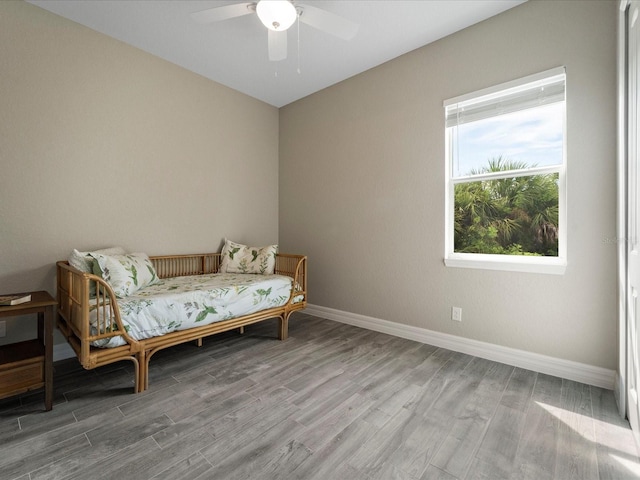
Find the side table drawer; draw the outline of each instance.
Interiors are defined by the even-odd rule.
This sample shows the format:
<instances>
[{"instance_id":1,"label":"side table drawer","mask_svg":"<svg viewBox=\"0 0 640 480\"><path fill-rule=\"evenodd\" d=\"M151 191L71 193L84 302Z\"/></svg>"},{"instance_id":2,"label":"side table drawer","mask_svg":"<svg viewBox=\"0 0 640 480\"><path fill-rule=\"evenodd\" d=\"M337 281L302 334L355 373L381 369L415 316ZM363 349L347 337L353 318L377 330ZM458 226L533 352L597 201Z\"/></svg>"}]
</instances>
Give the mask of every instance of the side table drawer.
<instances>
[{"instance_id":1,"label":"side table drawer","mask_svg":"<svg viewBox=\"0 0 640 480\"><path fill-rule=\"evenodd\" d=\"M0 365L0 398L6 397L44 386L44 357L36 357L30 359L8 364Z\"/></svg>"},{"instance_id":2,"label":"side table drawer","mask_svg":"<svg viewBox=\"0 0 640 480\"><path fill-rule=\"evenodd\" d=\"M44 349L36 339L7 345L0 346L0 398L2 398L21 393L44 386L45 375L44 372Z\"/></svg>"}]
</instances>

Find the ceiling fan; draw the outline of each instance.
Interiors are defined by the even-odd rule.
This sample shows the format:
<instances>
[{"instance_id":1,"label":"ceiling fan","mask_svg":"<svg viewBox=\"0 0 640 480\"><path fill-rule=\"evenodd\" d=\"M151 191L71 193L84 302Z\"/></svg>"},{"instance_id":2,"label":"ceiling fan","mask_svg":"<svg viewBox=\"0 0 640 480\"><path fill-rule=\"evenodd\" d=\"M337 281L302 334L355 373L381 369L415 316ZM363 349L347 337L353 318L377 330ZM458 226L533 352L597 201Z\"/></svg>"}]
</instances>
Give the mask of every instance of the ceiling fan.
<instances>
[{"instance_id":1,"label":"ceiling fan","mask_svg":"<svg viewBox=\"0 0 640 480\"><path fill-rule=\"evenodd\" d=\"M348 41L356 35L359 25L338 15L319 8L294 2L290 0L259 0L253 2L233 4L199 11L191 14L192 18L199 23L213 23L255 13L268 30L268 44L269 60L274 61L284 60L287 56L287 31L297 19L310 26Z\"/></svg>"}]
</instances>

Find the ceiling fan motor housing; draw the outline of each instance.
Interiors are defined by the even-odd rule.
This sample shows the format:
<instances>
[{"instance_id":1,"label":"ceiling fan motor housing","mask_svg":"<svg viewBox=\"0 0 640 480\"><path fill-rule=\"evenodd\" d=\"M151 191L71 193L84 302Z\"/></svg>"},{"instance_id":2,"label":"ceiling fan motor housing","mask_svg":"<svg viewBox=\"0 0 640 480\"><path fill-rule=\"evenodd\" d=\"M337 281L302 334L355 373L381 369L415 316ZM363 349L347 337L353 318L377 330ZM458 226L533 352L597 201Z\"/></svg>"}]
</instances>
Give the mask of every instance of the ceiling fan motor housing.
<instances>
[{"instance_id":1,"label":"ceiling fan motor housing","mask_svg":"<svg viewBox=\"0 0 640 480\"><path fill-rule=\"evenodd\" d=\"M289 0L259 0L256 6L256 13L264 25L268 28L275 31L283 31L288 29L295 21L298 15L296 8Z\"/></svg>"}]
</instances>

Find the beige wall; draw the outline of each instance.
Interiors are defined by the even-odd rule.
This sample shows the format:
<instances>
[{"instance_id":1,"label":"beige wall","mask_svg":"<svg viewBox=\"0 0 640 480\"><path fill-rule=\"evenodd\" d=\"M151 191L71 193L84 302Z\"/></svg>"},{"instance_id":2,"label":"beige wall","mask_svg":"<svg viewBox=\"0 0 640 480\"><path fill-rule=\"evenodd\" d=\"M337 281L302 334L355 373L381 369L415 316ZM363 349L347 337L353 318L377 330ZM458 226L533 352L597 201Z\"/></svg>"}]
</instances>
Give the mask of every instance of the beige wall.
<instances>
[{"instance_id":1,"label":"beige wall","mask_svg":"<svg viewBox=\"0 0 640 480\"><path fill-rule=\"evenodd\" d=\"M612 369L616 369L615 243L607 240L615 238L615 35L616 3L612 1L533 1L281 109L278 126L278 110L105 36L21 1L0 3L0 292L45 289L54 294L54 261L66 257L72 248L86 249L117 245L151 254L216 251L225 236L242 242L266 244L280 240L281 249L310 255L310 300L314 304ZM564 276L541 275L446 268L442 261L444 246L444 99L561 65L567 66L568 123L569 265ZM14 321L8 322L9 340L30 335L31 330ZM463 323L449 321L451 305L463 307Z\"/></svg>"},{"instance_id":2,"label":"beige wall","mask_svg":"<svg viewBox=\"0 0 640 480\"><path fill-rule=\"evenodd\" d=\"M616 1L532 1L285 107L280 112L280 242L284 249L309 255L309 290L312 304L611 369L616 369L616 254L615 235L615 118ZM444 100L561 65L566 66L568 109L568 268L562 276L450 268L444 267ZM450 307L463 307L463 323L450 321Z\"/></svg>"},{"instance_id":3,"label":"beige wall","mask_svg":"<svg viewBox=\"0 0 640 480\"><path fill-rule=\"evenodd\" d=\"M141 51L24 2L1 1L0 14L0 292L46 289L54 294L55 261L67 257L72 248L90 249L116 245L151 254L190 253L218 251L224 237L247 243L268 244L278 241L278 110ZM7 341L32 334L28 327L9 320Z\"/></svg>"}]
</instances>

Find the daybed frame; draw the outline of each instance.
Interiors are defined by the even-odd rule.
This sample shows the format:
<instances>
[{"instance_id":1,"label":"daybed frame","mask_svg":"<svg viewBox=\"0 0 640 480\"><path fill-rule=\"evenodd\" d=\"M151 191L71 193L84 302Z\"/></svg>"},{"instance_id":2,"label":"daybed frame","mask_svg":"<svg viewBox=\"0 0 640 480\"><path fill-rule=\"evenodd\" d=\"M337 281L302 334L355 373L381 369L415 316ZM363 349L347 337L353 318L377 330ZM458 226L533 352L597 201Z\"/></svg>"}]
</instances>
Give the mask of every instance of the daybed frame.
<instances>
[{"instance_id":1,"label":"daybed frame","mask_svg":"<svg viewBox=\"0 0 640 480\"><path fill-rule=\"evenodd\" d=\"M275 273L292 277L294 287L286 305L239 317L143 340L135 340L126 333L120 314L117 298L108 283L98 276L75 269L66 261L57 261L57 296L58 306L57 325L75 352L82 365L86 370L124 360L132 360L135 370L135 394L148 388L148 373L150 357L160 350L193 340L201 347L203 337L235 329L243 330L244 326L273 318L279 318L278 339L283 340L287 339L289 317L295 311L306 308L306 257L300 255L276 254ZM218 273L221 257L219 253L159 256L150 257L159 278ZM127 345L110 348L92 347L91 342L108 338L121 335ZM90 309L97 309L98 333L92 334L89 321ZM95 281L95 296L90 295L90 284ZM294 298L303 296L302 301L294 302Z\"/></svg>"}]
</instances>

